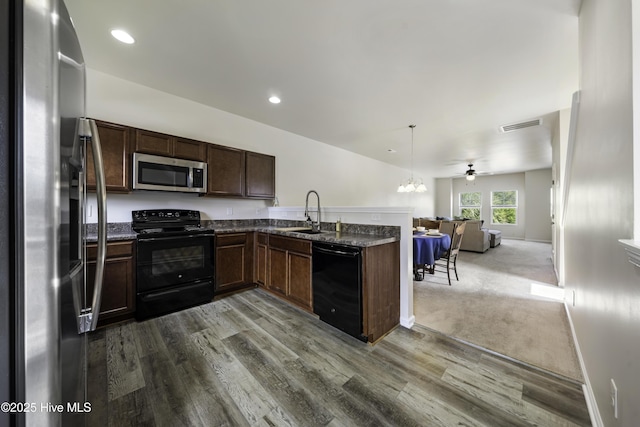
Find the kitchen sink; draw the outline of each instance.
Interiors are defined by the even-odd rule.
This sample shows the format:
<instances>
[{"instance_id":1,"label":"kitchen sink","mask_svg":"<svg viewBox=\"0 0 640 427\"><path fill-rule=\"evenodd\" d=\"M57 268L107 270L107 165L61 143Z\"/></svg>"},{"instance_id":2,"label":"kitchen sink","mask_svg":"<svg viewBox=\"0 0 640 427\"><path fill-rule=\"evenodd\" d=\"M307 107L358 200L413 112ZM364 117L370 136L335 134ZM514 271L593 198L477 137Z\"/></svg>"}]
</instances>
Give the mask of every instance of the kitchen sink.
<instances>
[{"instance_id":1,"label":"kitchen sink","mask_svg":"<svg viewBox=\"0 0 640 427\"><path fill-rule=\"evenodd\" d=\"M293 232L307 234L319 234L324 232L322 231L318 231L310 229L312 228L302 227L286 227L282 228L275 228L275 230L280 231L289 232Z\"/></svg>"},{"instance_id":2,"label":"kitchen sink","mask_svg":"<svg viewBox=\"0 0 640 427\"><path fill-rule=\"evenodd\" d=\"M318 234L323 233L323 231L317 230L307 229L303 229L305 230L298 230L294 232L296 232L306 234Z\"/></svg>"}]
</instances>

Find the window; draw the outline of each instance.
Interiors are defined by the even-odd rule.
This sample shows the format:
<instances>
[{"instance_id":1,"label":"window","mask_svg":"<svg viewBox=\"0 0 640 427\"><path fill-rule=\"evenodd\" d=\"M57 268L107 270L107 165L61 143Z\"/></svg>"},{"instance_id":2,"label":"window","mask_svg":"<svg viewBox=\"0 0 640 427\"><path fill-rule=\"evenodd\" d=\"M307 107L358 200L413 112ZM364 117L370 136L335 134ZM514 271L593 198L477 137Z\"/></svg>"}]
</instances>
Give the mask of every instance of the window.
<instances>
[{"instance_id":1,"label":"window","mask_svg":"<svg viewBox=\"0 0 640 427\"><path fill-rule=\"evenodd\" d=\"M471 192L469 193L459 193L460 201L459 205L460 207L460 216L464 218L473 219L480 219L481 208L482 192Z\"/></svg>"},{"instance_id":2,"label":"window","mask_svg":"<svg viewBox=\"0 0 640 427\"><path fill-rule=\"evenodd\" d=\"M498 191L492 192L492 219L491 224L517 224L517 193L516 189L511 191Z\"/></svg>"}]
</instances>

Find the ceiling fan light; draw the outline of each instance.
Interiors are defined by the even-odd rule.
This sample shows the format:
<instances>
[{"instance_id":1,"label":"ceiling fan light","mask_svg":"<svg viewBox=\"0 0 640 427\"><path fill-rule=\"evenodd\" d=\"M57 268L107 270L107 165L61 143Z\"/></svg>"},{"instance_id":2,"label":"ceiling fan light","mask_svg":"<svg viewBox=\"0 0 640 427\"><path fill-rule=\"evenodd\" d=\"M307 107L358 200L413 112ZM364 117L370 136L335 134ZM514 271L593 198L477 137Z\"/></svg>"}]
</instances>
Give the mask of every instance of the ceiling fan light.
<instances>
[{"instance_id":1,"label":"ceiling fan light","mask_svg":"<svg viewBox=\"0 0 640 427\"><path fill-rule=\"evenodd\" d=\"M473 174L467 174L466 176L466 180L469 181L471 181L475 180L475 175Z\"/></svg>"}]
</instances>

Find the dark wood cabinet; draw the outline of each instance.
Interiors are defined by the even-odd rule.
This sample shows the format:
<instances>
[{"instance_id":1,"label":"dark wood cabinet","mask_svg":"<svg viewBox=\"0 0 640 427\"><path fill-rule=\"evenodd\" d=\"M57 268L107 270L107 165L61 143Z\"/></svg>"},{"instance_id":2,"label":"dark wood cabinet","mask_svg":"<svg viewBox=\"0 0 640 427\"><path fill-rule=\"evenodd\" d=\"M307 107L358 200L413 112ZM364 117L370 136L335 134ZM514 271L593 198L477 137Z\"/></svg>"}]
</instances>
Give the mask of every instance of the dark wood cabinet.
<instances>
[{"instance_id":1,"label":"dark wood cabinet","mask_svg":"<svg viewBox=\"0 0 640 427\"><path fill-rule=\"evenodd\" d=\"M377 341L397 326L400 318L400 250L399 241L386 244L364 248L362 253L363 301L363 332L370 342Z\"/></svg>"},{"instance_id":2,"label":"dark wood cabinet","mask_svg":"<svg viewBox=\"0 0 640 427\"><path fill-rule=\"evenodd\" d=\"M311 277L312 273L311 242L306 240L274 235L270 235L268 242L268 255L266 261L268 268L266 289L281 294L288 300L307 310L312 312L312 288Z\"/></svg>"},{"instance_id":3,"label":"dark wood cabinet","mask_svg":"<svg viewBox=\"0 0 640 427\"><path fill-rule=\"evenodd\" d=\"M135 152L150 154L155 155L173 157L173 147L174 137L164 134L141 129L135 129Z\"/></svg>"},{"instance_id":4,"label":"dark wood cabinet","mask_svg":"<svg viewBox=\"0 0 640 427\"><path fill-rule=\"evenodd\" d=\"M253 260L254 232L238 233L220 234L216 236L216 249L215 253L216 269L216 292L221 293L242 288L253 284Z\"/></svg>"},{"instance_id":5,"label":"dark wood cabinet","mask_svg":"<svg viewBox=\"0 0 640 427\"><path fill-rule=\"evenodd\" d=\"M268 266L268 234L264 233L257 233L256 240L256 249L255 272L255 280L257 284L263 286L263 287L267 285Z\"/></svg>"},{"instance_id":6,"label":"dark wood cabinet","mask_svg":"<svg viewBox=\"0 0 640 427\"><path fill-rule=\"evenodd\" d=\"M207 144L199 141L176 137L174 143L173 157L190 160L206 162L207 158Z\"/></svg>"},{"instance_id":7,"label":"dark wood cabinet","mask_svg":"<svg viewBox=\"0 0 640 427\"><path fill-rule=\"evenodd\" d=\"M100 326L133 317L135 310L135 278L134 241L108 242L105 264L99 320L98 325ZM97 244L87 244L87 300L90 305L93 295L97 253Z\"/></svg>"},{"instance_id":8,"label":"dark wood cabinet","mask_svg":"<svg viewBox=\"0 0 640 427\"><path fill-rule=\"evenodd\" d=\"M215 196L266 199L273 199L275 195L275 157L268 155L184 138L147 130L134 128L96 120L102 143L102 153L105 167L106 189L110 192L131 192L132 153L135 152L204 162L208 163L207 196ZM90 146L87 150L87 188L95 191L95 177L92 152Z\"/></svg>"},{"instance_id":9,"label":"dark wood cabinet","mask_svg":"<svg viewBox=\"0 0 640 427\"><path fill-rule=\"evenodd\" d=\"M141 129L135 129L135 138L134 151L149 154L205 162L206 160L206 143L188 139Z\"/></svg>"},{"instance_id":10,"label":"dark wood cabinet","mask_svg":"<svg viewBox=\"0 0 640 427\"><path fill-rule=\"evenodd\" d=\"M246 172L245 197L272 199L275 197L275 157L273 156L251 152L246 152Z\"/></svg>"},{"instance_id":11,"label":"dark wood cabinet","mask_svg":"<svg viewBox=\"0 0 640 427\"><path fill-rule=\"evenodd\" d=\"M245 180L245 152L241 150L233 148L210 144L207 148L208 180L207 195L220 196L231 196L240 197L244 196Z\"/></svg>"},{"instance_id":12,"label":"dark wood cabinet","mask_svg":"<svg viewBox=\"0 0 640 427\"><path fill-rule=\"evenodd\" d=\"M288 286L287 280L288 276L287 265L287 251L280 248L269 247L268 252L268 260L269 264L268 277L268 283L267 288L272 291L277 292L285 296L288 294Z\"/></svg>"},{"instance_id":13,"label":"dark wood cabinet","mask_svg":"<svg viewBox=\"0 0 640 427\"><path fill-rule=\"evenodd\" d=\"M289 290L288 294L289 298L295 301L300 305L311 310L313 309L312 302L312 259L310 254L300 254L289 251L288 256Z\"/></svg>"},{"instance_id":14,"label":"dark wood cabinet","mask_svg":"<svg viewBox=\"0 0 640 427\"><path fill-rule=\"evenodd\" d=\"M95 120L98 130L101 144L105 175L105 180L106 190L110 192L127 193L131 191L131 179L130 175L131 167L131 137L133 130L129 127L111 123ZM93 155L93 151L88 144L86 156L86 175L87 189L95 192L96 182Z\"/></svg>"}]
</instances>

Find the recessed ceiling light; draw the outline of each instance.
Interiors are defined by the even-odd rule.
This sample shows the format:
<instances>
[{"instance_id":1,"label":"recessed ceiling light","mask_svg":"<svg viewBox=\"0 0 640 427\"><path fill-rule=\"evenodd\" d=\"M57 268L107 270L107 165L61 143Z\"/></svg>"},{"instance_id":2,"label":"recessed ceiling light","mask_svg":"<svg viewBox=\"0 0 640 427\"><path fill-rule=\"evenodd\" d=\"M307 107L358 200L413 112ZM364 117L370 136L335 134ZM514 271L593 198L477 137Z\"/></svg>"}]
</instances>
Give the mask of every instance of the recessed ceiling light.
<instances>
[{"instance_id":1,"label":"recessed ceiling light","mask_svg":"<svg viewBox=\"0 0 640 427\"><path fill-rule=\"evenodd\" d=\"M130 34L123 30L119 29L115 29L111 31L111 35L118 40L124 43L129 44L133 44L135 41L133 37Z\"/></svg>"},{"instance_id":2,"label":"recessed ceiling light","mask_svg":"<svg viewBox=\"0 0 640 427\"><path fill-rule=\"evenodd\" d=\"M275 96L271 96L268 101L274 104L278 104L282 101L281 100L279 97Z\"/></svg>"}]
</instances>

